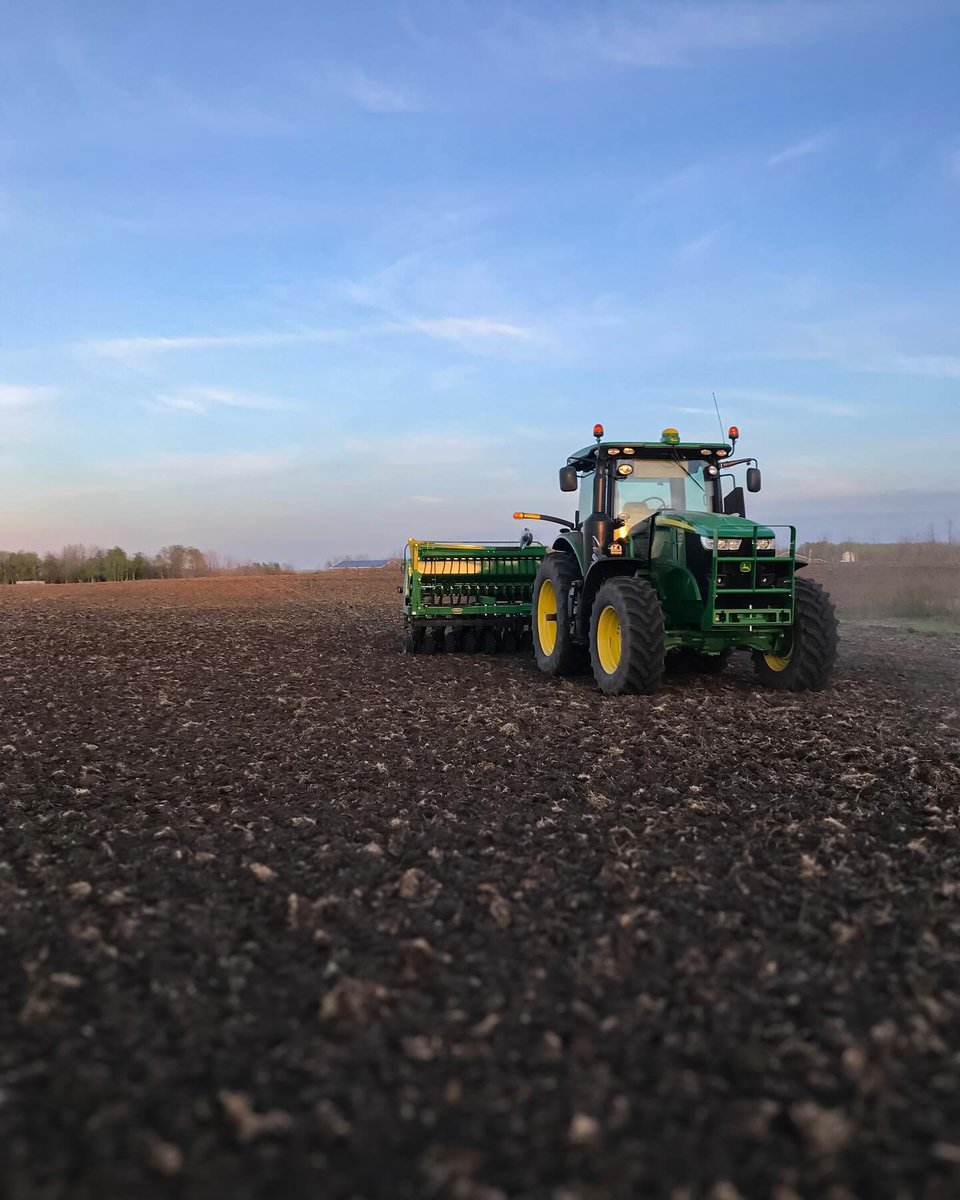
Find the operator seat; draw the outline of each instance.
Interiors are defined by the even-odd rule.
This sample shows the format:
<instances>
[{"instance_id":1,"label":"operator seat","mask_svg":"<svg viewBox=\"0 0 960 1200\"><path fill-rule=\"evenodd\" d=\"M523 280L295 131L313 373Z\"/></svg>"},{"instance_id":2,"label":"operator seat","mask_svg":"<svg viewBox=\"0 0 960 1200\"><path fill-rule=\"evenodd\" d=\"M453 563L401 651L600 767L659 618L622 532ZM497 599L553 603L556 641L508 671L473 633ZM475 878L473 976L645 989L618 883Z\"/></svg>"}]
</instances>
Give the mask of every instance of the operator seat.
<instances>
[{"instance_id":1,"label":"operator seat","mask_svg":"<svg viewBox=\"0 0 960 1200\"><path fill-rule=\"evenodd\" d=\"M625 519L623 529L627 533L636 525L647 519L659 510L641 501L624 503L619 515Z\"/></svg>"}]
</instances>

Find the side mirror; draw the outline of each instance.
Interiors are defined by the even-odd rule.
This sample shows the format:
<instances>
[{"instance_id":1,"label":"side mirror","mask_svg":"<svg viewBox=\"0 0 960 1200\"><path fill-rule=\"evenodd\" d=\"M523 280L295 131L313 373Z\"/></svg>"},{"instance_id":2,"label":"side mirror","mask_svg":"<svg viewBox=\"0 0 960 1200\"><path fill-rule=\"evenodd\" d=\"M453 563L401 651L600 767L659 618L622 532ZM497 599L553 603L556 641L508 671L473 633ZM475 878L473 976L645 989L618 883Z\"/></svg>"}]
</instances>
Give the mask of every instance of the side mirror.
<instances>
[{"instance_id":1,"label":"side mirror","mask_svg":"<svg viewBox=\"0 0 960 1200\"><path fill-rule=\"evenodd\" d=\"M577 490L578 486L577 471L575 466L566 466L559 469L559 474L560 490L564 492L572 492Z\"/></svg>"},{"instance_id":2,"label":"side mirror","mask_svg":"<svg viewBox=\"0 0 960 1200\"><path fill-rule=\"evenodd\" d=\"M752 493L758 493L761 489L761 472L759 468L755 467L747 468L746 475L746 482L748 491Z\"/></svg>"},{"instance_id":3,"label":"side mirror","mask_svg":"<svg viewBox=\"0 0 960 1200\"><path fill-rule=\"evenodd\" d=\"M723 506L724 515L737 515L742 517L746 516L744 491L742 487L737 486L730 491L724 499Z\"/></svg>"}]
</instances>

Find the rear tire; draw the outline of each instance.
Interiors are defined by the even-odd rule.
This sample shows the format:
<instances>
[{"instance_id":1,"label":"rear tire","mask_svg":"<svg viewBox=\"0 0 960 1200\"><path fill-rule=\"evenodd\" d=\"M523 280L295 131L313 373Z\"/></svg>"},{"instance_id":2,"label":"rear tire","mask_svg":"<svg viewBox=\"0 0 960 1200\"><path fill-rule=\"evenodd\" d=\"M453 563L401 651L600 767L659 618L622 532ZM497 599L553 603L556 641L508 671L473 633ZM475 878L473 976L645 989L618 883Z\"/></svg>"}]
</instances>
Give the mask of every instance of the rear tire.
<instances>
[{"instance_id":1,"label":"rear tire","mask_svg":"<svg viewBox=\"0 0 960 1200\"><path fill-rule=\"evenodd\" d=\"M562 552L550 552L544 558L538 570L534 585L532 611L532 629L534 649L538 667L545 674L556 677L572 675L583 669L587 660L587 649L572 640L568 612L568 599L571 586L581 578L579 568L573 556Z\"/></svg>"},{"instance_id":2,"label":"rear tire","mask_svg":"<svg viewBox=\"0 0 960 1200\"><path fill-rule=\"evenodd\" d=\"M658 690L664 673L666 650L666 633L662 608L655 589L647 580L623 576L605 581L598 590L591 616L590 656L597 685L606 695L651 694Z\"/></svg>"},{"instance_id":3,"label":"rear tire","mask_svg":"<svg viewBox=\"0 0 960 1200\"><path fill-rule=\"evenodd\" d=\"M754 651L754 664L757 680L763 686L774 690L819 691L826 686L835 663L839 638L836 614L828 593L814 580L797 578L795 588L795 606L792 642L789 652L783 655L772 655Z\"/></svg>"}]
</instances>

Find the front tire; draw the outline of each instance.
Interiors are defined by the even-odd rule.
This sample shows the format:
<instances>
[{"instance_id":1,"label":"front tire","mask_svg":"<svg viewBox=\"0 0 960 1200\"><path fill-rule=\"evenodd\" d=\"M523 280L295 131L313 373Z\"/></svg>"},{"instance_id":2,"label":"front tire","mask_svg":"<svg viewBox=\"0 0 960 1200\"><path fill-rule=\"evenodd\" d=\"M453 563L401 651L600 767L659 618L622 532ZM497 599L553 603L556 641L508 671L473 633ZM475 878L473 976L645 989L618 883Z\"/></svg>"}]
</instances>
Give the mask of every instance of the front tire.
<instances>
[{"instance_id":1,"label":"front tire","mask_svg":"<svg viewBox=\"0 0 960 1200\"><path fill-rule=\"evenodd\" d=\"M590 652L594 675L599 689L608 695L651 694L658 690L664 673L666 650L666 635L663 611L655 589L647 580L622 576L605 581L598 590L591 616Z\"/></svg>"},{"instance_id":2,"label":"front tire","mask_svg":"<svg viewBox=\"0 0 960 1200\"><path fill-rule=\"evenodd\" d=\"M795 605L791 644L785 653L778 655L754 651L754 664L756 676L760 685L775 690L822 691L829 679L837 656L838 639L838 624L834 607L827 592L815 580L797 579L795 587Z\"/></svg>"},{"instance_id":3,"label":"front tire","mask_svg":"<svg viewBox=\"0 0 960 1200\"><path fill-rule=\"evenodd\" d=\"M534 585L532 611L532 632L535 655L538 667L545 674L556 677L572 675L583 669L587 659L586 649L572 640L567 603L570 589L581 577L577 562L571 555L561 552L550 552L544 558L538 570Z\"/></svg>"}]
</instances>

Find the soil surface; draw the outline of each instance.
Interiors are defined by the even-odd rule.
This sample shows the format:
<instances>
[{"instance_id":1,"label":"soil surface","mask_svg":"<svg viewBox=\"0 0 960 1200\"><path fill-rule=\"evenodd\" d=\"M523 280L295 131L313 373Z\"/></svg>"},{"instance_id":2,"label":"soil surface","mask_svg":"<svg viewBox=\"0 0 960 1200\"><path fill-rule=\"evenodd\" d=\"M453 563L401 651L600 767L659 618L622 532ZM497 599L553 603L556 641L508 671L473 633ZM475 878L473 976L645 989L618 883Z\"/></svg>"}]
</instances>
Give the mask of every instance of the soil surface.
<instances>
[{"instance_id":1,"label":"soil surface","mask_svg":"<svg viewBox=\"0 0 960 1200\"><path fill-rule=\"evenodd\" d=\"M604 699L587 677L559 682L538 675L531 655L405 657L398 652L398 573L387 569L286 578L2 589L0 606L0 1194L19 1200L199 1197L602 1200L645 1196L687 1200L957 1197L960 1180L960 636L845 627L835 686L819 696L760 692L744 654L719 678L673 675L656 698Z\"/></svg>"}]
</instances>

